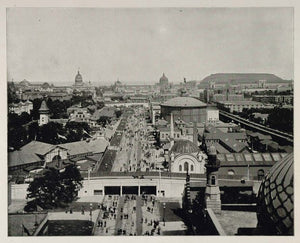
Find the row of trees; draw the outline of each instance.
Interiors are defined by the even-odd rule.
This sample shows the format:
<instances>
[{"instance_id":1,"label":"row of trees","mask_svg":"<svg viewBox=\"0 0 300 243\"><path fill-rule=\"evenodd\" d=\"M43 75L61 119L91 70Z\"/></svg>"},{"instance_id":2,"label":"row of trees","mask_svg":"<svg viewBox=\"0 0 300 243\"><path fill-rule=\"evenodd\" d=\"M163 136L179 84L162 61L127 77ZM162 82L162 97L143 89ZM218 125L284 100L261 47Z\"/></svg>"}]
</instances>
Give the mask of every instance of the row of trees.
<instances>
[{"instance_id":1,"label":"row of trees","mask_svg":"<svg viewBox=\"0 0 300 243\"><path fill-rule=\"evenodd\" d=\"M19 148L33 140L39 141L52 144L59 144L63 143L79 141L89 137L88 133L90 132L90 126L85 122L68 122L64 127L61 123L50 122L40 127L37 122L32 122L26 126L21 126L9 129L8 134L8 146L15 149L19 149Z\"/></svg>"},{"instance_id":2,"label":"row of trees","mask_svg":"<svg viewBox=\"0 0 300 243\"><path fill-rule=\"evenodd\" d=\"M251 108L253 109L245 109L244 108L242 112L236 112L234 113L244 118L258 123L262 123L262 119L258 118L254 118L253 112L254 113L268 114L268 118L265 123L265 125L269 126L271 128L286 132L293 133L293 109L289 109L285 108L276 107L272 109L261 108L259 109Z\"/></svg>"}]
</instances>

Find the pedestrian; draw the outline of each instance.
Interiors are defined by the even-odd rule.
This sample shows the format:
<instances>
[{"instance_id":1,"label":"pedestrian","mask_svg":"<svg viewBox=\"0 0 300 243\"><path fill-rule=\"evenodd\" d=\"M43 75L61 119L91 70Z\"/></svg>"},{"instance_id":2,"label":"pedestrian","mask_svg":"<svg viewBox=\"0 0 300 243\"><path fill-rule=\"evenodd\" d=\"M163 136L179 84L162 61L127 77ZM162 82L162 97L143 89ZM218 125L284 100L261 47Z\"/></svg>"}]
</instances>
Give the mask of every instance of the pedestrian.
<instances>
[{"instance_id":1,"label":"pedestrian","mask_svg":"<svg viewBox=\"0 0 300 243\"><path fill-rule=\"evenodd\" d=\"M106 227L106 221L104 221L104 227Z\"/></svg>"}]
</instances>

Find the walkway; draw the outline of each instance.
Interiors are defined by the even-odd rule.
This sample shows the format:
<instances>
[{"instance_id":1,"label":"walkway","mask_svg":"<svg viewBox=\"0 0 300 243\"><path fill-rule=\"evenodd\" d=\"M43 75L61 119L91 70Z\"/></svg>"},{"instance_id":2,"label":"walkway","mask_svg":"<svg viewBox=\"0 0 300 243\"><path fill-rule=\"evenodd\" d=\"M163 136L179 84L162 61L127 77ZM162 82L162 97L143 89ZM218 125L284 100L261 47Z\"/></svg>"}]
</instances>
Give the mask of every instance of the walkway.
<instances>
[{"instance_id":1,"label":"walkway","mask_svg":"<svg viewBox=\"0 0 300 243\"><path fill-rule=\"evenodd\" d=\"M136 231L138 236L142 235L143 230L142 221L143 217L142 210L142 204L143 204L142 200L140 196L137 196L136 205Z\"/></svg>"}]
</instances>

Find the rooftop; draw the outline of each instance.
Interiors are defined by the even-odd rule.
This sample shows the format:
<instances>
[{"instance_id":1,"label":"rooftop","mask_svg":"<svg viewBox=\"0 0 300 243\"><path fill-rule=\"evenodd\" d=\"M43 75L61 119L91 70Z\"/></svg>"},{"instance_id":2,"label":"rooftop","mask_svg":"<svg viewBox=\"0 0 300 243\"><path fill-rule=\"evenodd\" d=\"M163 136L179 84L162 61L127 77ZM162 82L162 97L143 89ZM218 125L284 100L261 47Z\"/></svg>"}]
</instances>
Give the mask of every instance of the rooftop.
<instances>
[{"instance_id":1,"label":"rooftop","mask_svg":"<svg viewBox=\"0 0 300 243\"><path fill-rule=\"evenodd\" d=\"M175 97L161 104L161 106L176 107L206 107L207 105L201 101L195 98L189 97Z\"/></svg>"}]
</instances>

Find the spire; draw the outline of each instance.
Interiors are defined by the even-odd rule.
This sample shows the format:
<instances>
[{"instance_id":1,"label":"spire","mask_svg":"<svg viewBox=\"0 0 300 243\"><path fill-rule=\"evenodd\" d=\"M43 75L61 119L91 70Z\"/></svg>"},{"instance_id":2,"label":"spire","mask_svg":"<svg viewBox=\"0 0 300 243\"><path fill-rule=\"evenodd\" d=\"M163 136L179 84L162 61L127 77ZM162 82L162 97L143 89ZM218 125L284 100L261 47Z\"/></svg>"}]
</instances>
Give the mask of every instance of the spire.
<instances>
[{"instance_id":1,"label":"spire","mask_svg":"<svg viewBox=\"0 0 300 243\"><path fill-rule=\"evenodd\" d=\"M171 113L170 126L170 138L173 139L174 139L174 124L173 117L173 113Z\"/></svg>"}]
</instances>

